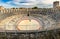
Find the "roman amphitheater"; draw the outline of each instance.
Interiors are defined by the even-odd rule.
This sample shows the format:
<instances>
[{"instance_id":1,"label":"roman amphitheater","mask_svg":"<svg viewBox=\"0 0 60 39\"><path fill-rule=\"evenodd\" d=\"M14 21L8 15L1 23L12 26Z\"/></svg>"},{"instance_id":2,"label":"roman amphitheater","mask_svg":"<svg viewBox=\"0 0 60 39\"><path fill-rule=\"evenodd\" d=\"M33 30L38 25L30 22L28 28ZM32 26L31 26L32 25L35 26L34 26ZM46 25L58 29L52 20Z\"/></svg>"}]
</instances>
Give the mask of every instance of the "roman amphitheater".
<instances>
[{"instance_id":1,"label":"roman amphitheater","mask_svg":"<svg viewBox=\"0 0 60 39\"><path fill-rule=\"evenodd\" d=\"M36 8L38 9L30 8L5 8L1 6L0 7L0 39L59 39L60 37L60 8L59 3L58 1L54 2L53 7L54 8Z\"/></svg>"}]
</instances>

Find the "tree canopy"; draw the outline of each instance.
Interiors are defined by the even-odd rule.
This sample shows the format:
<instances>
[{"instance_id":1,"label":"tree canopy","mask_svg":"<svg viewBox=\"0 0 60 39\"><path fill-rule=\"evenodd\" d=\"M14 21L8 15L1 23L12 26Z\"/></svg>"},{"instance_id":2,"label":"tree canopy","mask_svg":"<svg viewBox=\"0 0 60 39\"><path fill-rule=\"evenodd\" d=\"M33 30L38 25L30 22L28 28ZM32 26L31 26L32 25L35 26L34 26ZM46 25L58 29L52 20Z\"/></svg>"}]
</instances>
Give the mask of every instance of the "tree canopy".
<instances>
[{"instance_id":1,"label":"tree canopy","mask_svg":"<svg viewBox=\"0 0 60 39\"><path fill-rule=\"evenodd\" d=\"M39 7L34 7L31 9L37 9Z\"/></svg>"}]
</instances>

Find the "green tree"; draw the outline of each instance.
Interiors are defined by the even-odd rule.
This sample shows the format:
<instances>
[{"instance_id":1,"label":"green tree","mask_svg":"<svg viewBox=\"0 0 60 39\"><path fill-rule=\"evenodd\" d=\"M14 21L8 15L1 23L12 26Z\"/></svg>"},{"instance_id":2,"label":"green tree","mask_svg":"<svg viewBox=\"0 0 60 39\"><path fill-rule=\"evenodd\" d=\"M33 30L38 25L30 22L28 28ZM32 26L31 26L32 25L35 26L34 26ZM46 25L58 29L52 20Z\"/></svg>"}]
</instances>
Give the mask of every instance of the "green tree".
<instances>
[{"instance_id":1,"label":"green tree","mask_svg":"<svg viewBox=\"0 0 60 39\"><path fill-rule=\"evenodd\" d=\"M31 9L37 9L39 7L34 7Z\"/></svg>"}]
</instances>

